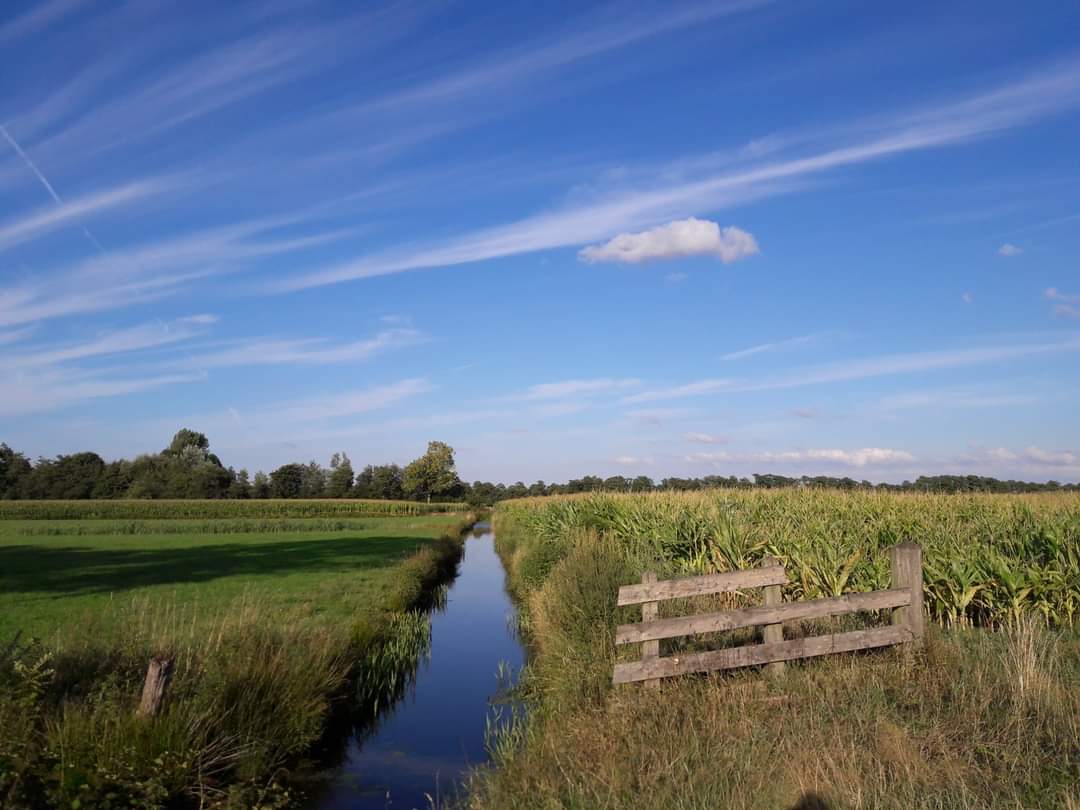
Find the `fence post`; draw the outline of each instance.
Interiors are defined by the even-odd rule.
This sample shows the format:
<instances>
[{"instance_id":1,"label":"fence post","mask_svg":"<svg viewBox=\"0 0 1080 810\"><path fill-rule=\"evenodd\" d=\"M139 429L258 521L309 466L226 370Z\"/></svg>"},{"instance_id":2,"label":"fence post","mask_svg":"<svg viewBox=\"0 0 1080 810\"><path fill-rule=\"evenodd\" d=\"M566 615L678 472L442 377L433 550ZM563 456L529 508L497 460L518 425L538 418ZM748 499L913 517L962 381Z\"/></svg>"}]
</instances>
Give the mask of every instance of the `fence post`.
<instances>
[{"instance_id":1,"label":"fence post","mask_svg":"<svg viewBox=\"0 0 1080 810\"><path fill-rule=\"evenodd\" d=\"M659 658L659 640L642 641L641 656L642 661ZM643 622L649 622L658 619L658 602L642 602L641 611ZM658 580L655 572L650 571L644 573L641 580L642 584L653 584ZM653 679L645 682L648 687L655 688L659 686L659 679Z\"/></svg>"},{"instance_id":2,"label":"fence post","mask_svg":"<svg viewBox=\"0 0 1080 810\"><path fill-rule=\"evenodd\" d=\"M783 603L782 586L778 585L771 585L763 587L764 595L764 603L766 607L773 607L778 606ZM763 626L763 643L783 642L784 638L782 622ZM784 661L770 663L766 665L767 672L773 676L782 675L785 669ZM780 560L770 555L765 555L760 566L765 568L777 566L783 567Z\"/></svg>"},{"instance_id":3,"label":"fence post","mask_svg":"<svg viewBox=\"0 0 1080 810\"><path fill-rule=\"evenodd\" d=\"M173 659L156 657L150 660L137 713L141 717L152 717L157 715L161 710L173 672Z\"/></svg>"},{"instance_id":4,"label":"fence post","mask_svg":"<svg viewBox=\"0 0 1080 810\"><path fill-rule=\"evenodd\" d=\"M911 601L909 606L893 609L892 624L905 627L911 632L913 641L921 641L924 631L922 558L921 547L911 542L905 542L890 549L892 588L910 590Z\"/></svg>"}]
</instances>

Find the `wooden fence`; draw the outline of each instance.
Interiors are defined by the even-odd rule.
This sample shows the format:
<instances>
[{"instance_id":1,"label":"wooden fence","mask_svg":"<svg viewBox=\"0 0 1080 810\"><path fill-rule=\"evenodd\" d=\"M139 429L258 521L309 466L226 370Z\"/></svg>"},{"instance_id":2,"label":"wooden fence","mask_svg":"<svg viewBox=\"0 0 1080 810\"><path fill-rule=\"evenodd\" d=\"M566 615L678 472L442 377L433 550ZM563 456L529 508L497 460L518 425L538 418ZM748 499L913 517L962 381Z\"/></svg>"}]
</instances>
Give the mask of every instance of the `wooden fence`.
<instances>
[{"instance_id":1,"label":"wooden fence","mask_svg":"<svg viewBox=\"0 0 1080 810\"><path fill-rule=\"evenodd\" d=\"M784 669L783 661L893 645L922 638L924 625L921 548L910 542L890 548L892 589L788 603L783 602L782 587L788 580L782 563L768 556L760 568L657 582L655 573L645 573L641 583L619 588L618 606L641 604L642 622L617 627L616 644L641 643L641 660L615 664L613 679L615 684L639 681L655 682L662 677L766 664L774 672ZM764 606L661 619L657 617L659 601L736 591L754 587L764 588ZM783 622L879 610L892 610L892 625L784 641ZM659 656L659 640L758 626L763 627L763 643L710 651Z\"/></svg>"}]
</instances>

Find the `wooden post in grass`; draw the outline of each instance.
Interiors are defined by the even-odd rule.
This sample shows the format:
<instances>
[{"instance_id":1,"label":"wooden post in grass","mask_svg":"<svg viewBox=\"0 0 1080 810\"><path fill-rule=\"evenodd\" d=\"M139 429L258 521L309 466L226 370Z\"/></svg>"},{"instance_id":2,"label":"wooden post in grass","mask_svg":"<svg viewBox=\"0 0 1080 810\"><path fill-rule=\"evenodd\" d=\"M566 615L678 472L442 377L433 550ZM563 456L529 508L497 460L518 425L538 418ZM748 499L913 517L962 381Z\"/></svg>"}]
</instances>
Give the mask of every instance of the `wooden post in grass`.
<instances>
[{"instance_id":1,"label":"wooden post in grass","mask_svg":"<svg viewBox=\"0 0 1080 810\"><path fill-rule=\"evenodd\" d=\"M777 607L783 603L782 585L771 585L763 588L764 594L764 607ZM783 623L779 623L764 625L763 632L763 642L766 644L783 641ZM782 675L785 669L785 664L782 660L765 665L767 672L773 677ZM761 567L768 568L782 565L779 559L767 554L762 560Z\"/></svg>"},{"instance_id":2,"label":"wooden post in grass","mask_svg":"<svg viewBox=\"0 0 1080 810\"><path fill-rule=\"evenodd\" d=\"M161 711L173 673L173 658L154 657L150 660L143 688L140 704L136 714L141 717L154 717Z\"/></svg>"},{"instance_id":3,"label":"wooden post in grass","mask_svg":"<svg viewBox=\"0 0 1080 810\"><path fill-rule=\"evenodd\" d=\"M892 588L910 590L911 599L909 605L893 609L892 624L903 627L911 633L912 641L921 642L924 631L922 557L920 545L910 542L905 542L890 549Z\"/></svg>"},{"instance_id":4,"label":"wooden post in grass","mask_svg":"<svg viewBox=\"0 0 1080 810\"><path fill-rule=\"evenodd\" d=\"M659 657L659 640L642 641L641 654L642 661L648 661ZM658 619L658 601L643 602L641 608L642 622L650 622ZM650 571L644 573L641 580L643 585L652 584L658 580L655 572ZM646 681L647 686L651 688L659 687L659 679Z\"/></svg>"}]
</instances>

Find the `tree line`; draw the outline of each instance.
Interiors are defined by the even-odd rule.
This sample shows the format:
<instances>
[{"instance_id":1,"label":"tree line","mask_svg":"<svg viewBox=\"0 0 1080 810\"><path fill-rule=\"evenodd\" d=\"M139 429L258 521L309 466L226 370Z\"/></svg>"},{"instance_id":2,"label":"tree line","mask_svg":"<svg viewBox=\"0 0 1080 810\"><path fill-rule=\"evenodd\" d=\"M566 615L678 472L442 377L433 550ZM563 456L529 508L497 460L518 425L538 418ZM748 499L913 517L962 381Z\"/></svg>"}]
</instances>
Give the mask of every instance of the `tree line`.
<instances>
[{"instance_id":1,"label":"tree line","mask_svg":"<svg viewBox=\"0 0 1080 810\"><path fill-rule=\"evenodd\" d=\"M82 452L31 461L23 454L0 442L0 499L220 498L365 498L369 499L466 501L478 505L491 505L504 499L598 491L634 492L665 491L691 491L712 488L775 488L800 487L953 493L968 492L1017 493L1051 491L1080 491L1080 484L1049 481L1044 483L1006 480L974 475L923 476L899 484L877 483L845 477L757 474L747 477L713 475L695 478L666 477L658 482L647 476L587 476L562 483L501 483L461 481L456 471L453 448L442 442L430 441L426 452L408 465L370 463L356 472L346 452L334 453L327 468L315 461L285 464L268 473L226 467L210 449L208 438L202 433L185 428L177 432L168 446L160 452L107 462L94 452Z\"/></svg>"},{"instance_id":2,"label":"tree line","mask_svg":"<svg viewBox=\"0 0 1080 810\"><path fill-rule=\"evenodd\" d=\"M252 477L246 469L227 468L211 450L205 434L185 428L176 433L169 445L160 452L107 462L94 452L82 452L31 461L23 454L0 442L0 499L27 499L200 498L204 499L329 498L363 498L397 500L464 500L469 488L457 477L453 449L443 442L431 441L424 455L404 467L394 464L368 465L356 474L346 453L335 453L326 469L317 462L285 464L267 474L259 470Z\"/></svg>"}]
</instances>

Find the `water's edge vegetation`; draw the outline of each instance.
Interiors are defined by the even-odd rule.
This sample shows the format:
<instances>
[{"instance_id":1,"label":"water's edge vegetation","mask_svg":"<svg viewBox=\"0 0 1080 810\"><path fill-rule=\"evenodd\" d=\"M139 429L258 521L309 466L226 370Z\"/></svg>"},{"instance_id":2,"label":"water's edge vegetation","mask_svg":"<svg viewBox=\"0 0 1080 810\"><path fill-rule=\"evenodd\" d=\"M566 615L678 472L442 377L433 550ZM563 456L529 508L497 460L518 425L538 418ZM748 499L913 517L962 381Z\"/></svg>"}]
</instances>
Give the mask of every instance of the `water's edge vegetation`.
<instances>
[{"instance_id":1,"label":"water's edge vegetation","mask_svg":"<svg viewBox=\"0 0 1080 810\"><path fill-rule=\"evenodd\" d=\"M766 808L917 807L921 808L1080 807L1080 693L1080 637L1075 626L1075 607L1080 595L1080 502L1070 496L924 496L802 491L736 492L728 490L688 495L600 495L524 500L501 504L495 512L496 535L530 651L530 663L518 686L529 713L492 742L492 765L473 774L468 802L471 808L709 808ZM766 552L782 557L792 575L787 599L879 588L881 549L907 539L925 547L927 606L933 622L924 647L839 656L793 665L779 681L755 671L667 680L657 690L610 686L616 624L637 621L639 610L615 607L616 590L651 569L668 576L754 566ZM719 608L748 603L749 594L730 599L710 597ZM785 628L789 638L822 626ZM680 610L678 603L664 603L662 616ZM718 638L697 638L692 644L720 643Z\"/></svg>"},{"instance_id":2,"label":"water's edge vegetation","mask_svg":"<svg viewBox=\"0 0 1080 810\"><path fill-rule=\"evenodd\" d=\"M0 643L0 806L18 808L212 807L263 808L292 806L307 779L338 758L350 736L371 725L381 711L401 695L429 642L428 614L444 584L452 578L462 553L463 534L476 518L472 513L460 512L451 529L394 565L392 579L376 593L379 600L344 624L279 621L280 613L256 594L247 594L222 615L196 622L195 609L181 604L117 603L109 637L92 634L54 645L21 636ZM149 658L163 654L175 660L175 672L165 708L157 718L140 718L134 714ZM294 517L305 504L292 501L279 517ZM196 517L175 511L166 516L156 513L144 517Z\"/></svg>"}]
</instances>

